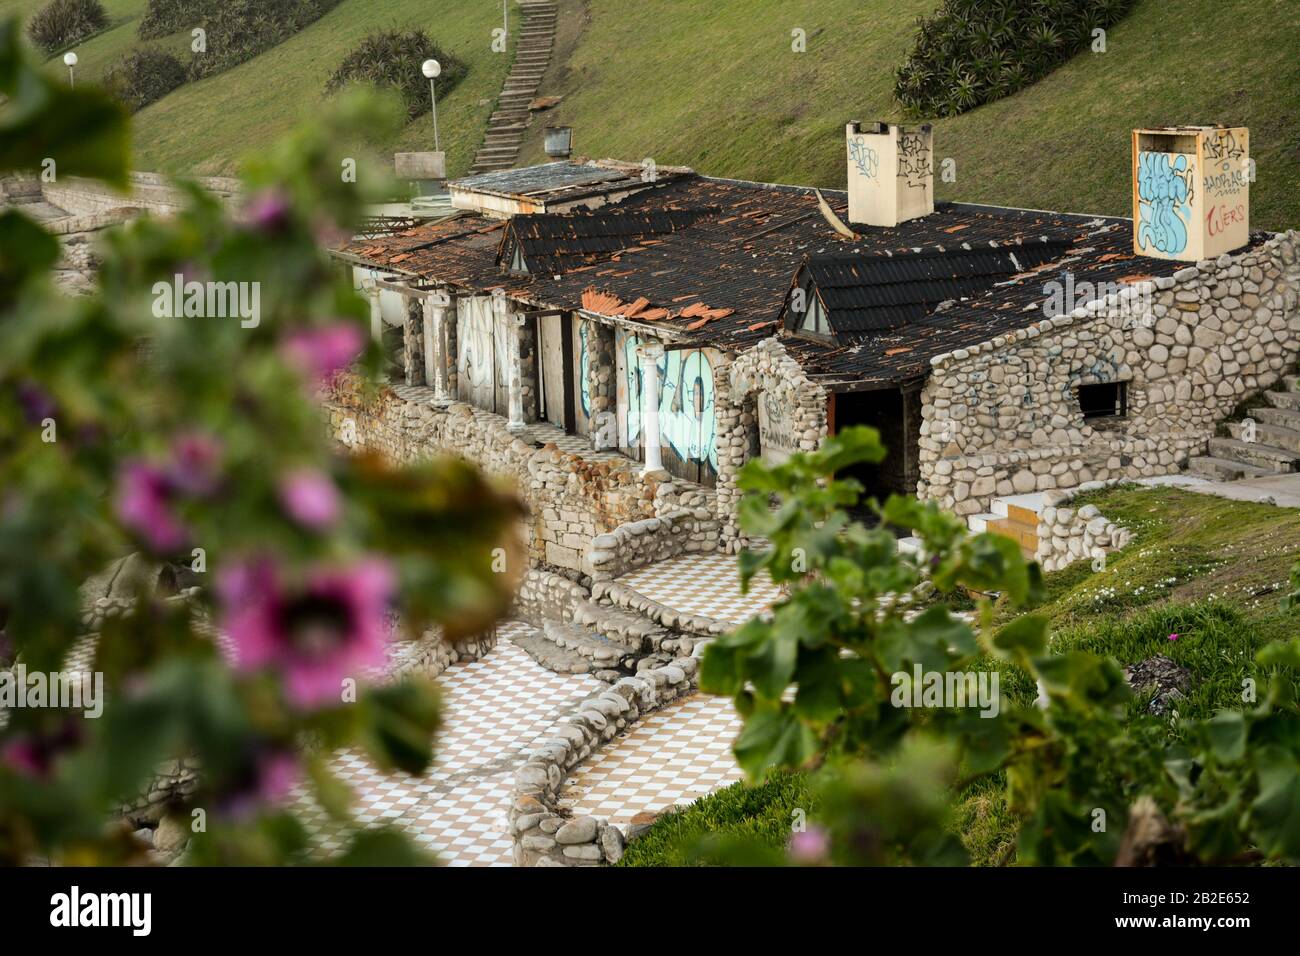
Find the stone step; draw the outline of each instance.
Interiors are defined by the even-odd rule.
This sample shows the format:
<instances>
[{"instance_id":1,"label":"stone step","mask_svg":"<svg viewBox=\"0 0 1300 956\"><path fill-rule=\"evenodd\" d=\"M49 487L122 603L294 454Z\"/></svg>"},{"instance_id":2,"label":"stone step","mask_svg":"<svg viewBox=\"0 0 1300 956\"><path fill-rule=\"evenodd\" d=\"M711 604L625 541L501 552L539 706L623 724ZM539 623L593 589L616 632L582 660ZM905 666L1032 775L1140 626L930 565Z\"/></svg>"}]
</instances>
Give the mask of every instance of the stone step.
<instances>
[{"instance_id":1,"label":"stone step","mask_svg":"<svg viewBox=\"0 0 1300 956\"><path fill-rule=\"evenodd\" d=\"M1251 411L1248 417L1252 417L1259 422L1300 430L1300 411L1279 408L1261 407Z\"/></svg>"},{"instance_id":2,"label":"stone step","mask_svg":"<svg viewBox=\"0 0 1300 956\"><path fill-rule=\"evenodd\" d=\"M549 639L540 631L531 631L527 634L510 637L511 642L522 649L535 661L543 667L555 673L568 674L587 674L596 669L593 661L574 651L563 648Z\"/></svg>"},{"instance_id":3,"label":"stone step","mask_svg":"<svg viewBox=\"0 0 1300 956\"><path fill-rule=\"evenodd\" d=\"M1282 380L1286 389L1292 392L1300 392L1300 375L1285 375Z\"/></svg>"},{"instance_id":4,"label":"stone step","mask_svg":"<svg viewBox=\"0 0 1300 956\"><path fill-rule=\"evenodd\" d=\"M1282 392L1272 391L1268 391L1263 393L1266 398L1273 407L1286 409L1300 411L1300 391L1288 391Z\"/></svg>"},{"instance_id":5,"label":"stone step","mask_svg":"<svg viewBox=\"0 0 1300 956\"><path fill-rule=\"evenodd\" d=\"M969 515L967 521L969 529L974 533L979 534L987 531L989 523L998 521L1003 516L991 513Z\"/></svg>"},{"instance_id":6,"label":"stone step","mask_svg":"<svg viewBox=\"0 0 1300 956\"><path fill-rule=\"evenodd\" d=\"M592 669L616 670L639 655L633 653L628 647L584 626L549 621L544 624L543 637L557 647L582 657L592 663Z\"/></svg>"},{"instance_id":7,"label":"stone step","mask_svg":"<svg viewBox=\"0 0 1300 956\"><path fill-rule=\"evenodd\" d=\"M1188 464L1188 474L1216 481L1233 481L1245 478L1261 477L1274 474L1271 470L1254 466L1238 461L1209 456L1192 457Z\"/></svg>"},{"instance_id":8,"label":"stone step","mask_svg":"<svg viewBox=\"0 0 1300 956\"><path fill-rule=\"evenodd\" d=\"M1257 422L1254 429L1253 442L1257 442L1292 452L1300 457L1300 430L1283 426ZM1245 428L1241 423L1231 422L1227 426L1234 439L1245 441L1243 434Z\"/></svg>"},{"instance_id":9,"label":"stone step","mask_svg":"<svg viewBox=\"0 0 1300 956\"><path fill-rule=\"evenodd\" d=\"M922 548L922 542L920 538L911 536L898 539L897 549L899 553L905 554L920 555Z\"/></svg>"},{"instance_id":10,"label":"stone step","mask_svg":"<svg viewBox=\"0 0 1300 956\"><path fill-rule=\"evenodd\" d=\"M1235 439L1214 438L1209 441L1209 454L1218 457L1238 461L1267 469L1276 473L1287 473L1296 471L1298 454L1292 451L1257 442L1246 442Z\"/></svg>"},{"instance_id":11,"label":"stone step","mask_svg":"<svg viewBox=\"0 0 1300 956\"><path fill-rule=\"evenodd\" d=\"M621 645L630 652L639 655L656 650L663 639L669 636L669 632L660 625L640 614L617 607L589 600L578 605L574 610L574 623L591 629L608 639Z\"/></svg>"}]
</instances>

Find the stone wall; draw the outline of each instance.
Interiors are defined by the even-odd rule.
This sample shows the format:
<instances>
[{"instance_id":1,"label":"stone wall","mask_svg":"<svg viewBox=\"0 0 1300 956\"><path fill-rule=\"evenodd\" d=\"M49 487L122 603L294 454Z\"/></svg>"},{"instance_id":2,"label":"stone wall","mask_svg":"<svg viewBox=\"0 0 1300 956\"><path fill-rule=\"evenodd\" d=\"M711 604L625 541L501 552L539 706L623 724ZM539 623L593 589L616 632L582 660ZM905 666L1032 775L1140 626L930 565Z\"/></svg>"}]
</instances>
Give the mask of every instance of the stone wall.
<instances>
[{"instance_id":1,"label":"stone wall","mask_svg":"<svg viewBox=\"0 0 1300 956\"><path fill-rule=\"evenodd\" d=\"M1047 492L1047 504L1039 511L1038 546L1036 556L1044 571L1057 571L1081 559L1093 561L1127 545L1132 537L1132 532L1107 519L1094 505L1085 505L1077 509L1069 506L1069 502L1083 489L1076 490Z\"/></svg>"},{"instance_id":2,"label":"stone wall","mask_svg":"<svg viewBox=\"0 0 1300 956\"><path fill-rule=\"evenodd\" d=\"M186 197L165 177L154 173L132 172L129 176L129 191L124 195L99 182L78 177L59 177L53 182L42 183L42 190L45 200L75 216L101 213L124 207L129 207L153 213L165 215L174 213L186 204ZM239 196L241 185L238 180L225 178L200 178L195 182L224 201L233 203Z\"/></svg>"},{"instance_id":3,"label":"stone wall","mask_svg":"<svg viewBox=\"0 0 1300 956\"><path fill-rule=\"evenodd\" d=\"M507 816L514 845L514 861L517 866L595 866L618 862L624 851L625 836L618 827L588 815L572 815L559 812L559 794L572 771L598 748L629 727L642 716L692 692L699 661L695 657L683 657L661 667L644 670L636 676L621 678L608 690L579 704L577 712L562 720L555 738L545 739L516 774L512 805Z\"/></svg>"},{"instance_id":4,"label":"stone wall","mask_svg":"<svg viewBox=\"0 0 1300 956\"><path fill-rule=\"evenodd\" d=\"M567 569L581 576L591 574L586 558L593 538L627 523L654 516L657 481L640 477L638 463L620 460L589 461L551 445L541 447L507 431L505 418L459 402L443 407L432 405L432 388L400 386L383 390L367 400L361 380L351 376L339 377L326 403L326 416L333 434L354 449L373 449L395 462L410 462L445 453L468 459L489 474L509 479L528 508L528 541L530 565Z\"/></svg>"},{"instance_id":5,"label":"stone wall","mask_svg":"<svg viewBox=\"0 0 1300 956\"><path fill-rule=\"evenodd\" d=\"M1129 289L982 344L936 357L923 396L918 494L964 515L988 511L991 497L1075 486L1088 482L1174 473L1205 449L1217 426L1243 399L1273 384L1300 357L1300 311L1297 307L1300 234L1289 231L1236 255L1203 261L1172 276L1135 284ZM1127 382L1127 418L1083 420L1077 397L1077 386L1102 382Z\"/></svg>"},{"instance_id":6,"label":"stone wall","mask_svg":"<svg viewBox=\"0 0 1300 956\"><path fill-rule=\"evenodd\" d=\"M739 471L753 453L755 435L759 427L754 399L773 394L789 416L788 448L778 449L771 444L762 451L769 456L787 451L814 451L827 435L827 391L809 379L797 361L788 355L783 344L776 337L763 341L715 371L715 406L718 457L717 506L723 547L732 554L742 550L746 543L735 521L735 516L742 494L736 486Z\"/></svg>"},{"instance_id":7,"label":"stone wall","mask_svg":"<svg viewBox=\"0 0 1300 956\"><path fill-rule=\"evenodd\" d=\"M716 503L707 491L689 486L681 488L669 481L658 486L655 502L655 516L624 524L594 539L588 559L593 581L609 580L639 568L687 553L712 553L718 550L720 525L716 515Z\"/></svg>"},{"instance_id":8,"label":"stone wall","mask_svg":"<svg viewBox=\"0 0 1300 956\"><path fill-rule=\"evenodd\" d=\"M590 598L590 592L586 587L557 573L539 568L530 568L523 576L516 594L513 616L538 626L548 621L566 622L571 621L578 606Z\"/></svg>"}]
</instances>

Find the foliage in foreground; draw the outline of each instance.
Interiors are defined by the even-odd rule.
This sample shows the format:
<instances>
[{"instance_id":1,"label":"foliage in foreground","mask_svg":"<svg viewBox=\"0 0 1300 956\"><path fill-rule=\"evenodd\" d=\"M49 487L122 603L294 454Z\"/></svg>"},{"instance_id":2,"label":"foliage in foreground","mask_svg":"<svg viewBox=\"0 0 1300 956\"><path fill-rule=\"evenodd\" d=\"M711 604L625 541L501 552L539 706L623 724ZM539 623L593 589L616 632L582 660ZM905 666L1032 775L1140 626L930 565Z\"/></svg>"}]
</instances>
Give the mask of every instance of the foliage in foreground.
<instances>
[{"instance_id":1,"label":"foliage in foreground","mask_svg":"<svg viewBox=\"0 0 1300 956\"><path fill-rule=\"evenodd\" d=\"M924 116L953 116L1012 94L1033 83L1091 44L1096 30L1112 26L1126 15L1135 0L947 0L935 15L920 19L913 49L896 74L895 95L909 110Z\"/></svg>"},{"instance_id":2,"label":"foliage in foreground","mask_svg":"<svg viewBox=\"0 0 1300 956\"><path fill-rule=\"evenodd\" d=\"M429 58L437 60L442 71L436 81L439 95L447 95L465 76L469 69L462 60L443 50L422 29L377 31L369 34L350 52L327 82L326 92L335 92L346 84L355 82L396 89L402 98L408 118L412 119L431 109L428 81L421 72L422 63Z\"/></svg>"},{"instance_id":3,"label":"foliage in foreground","mask_svg":"<svg viewBox=\"0 0 1300 956\"><path fill-rule=\"evenodd\" d=\"M34 44L45 53L51 55L72 46L107 26L108 18L104 8L98 0L51 0L30 18L28 25L28 33Z\"/></svg>"},{"instance_id":4,"label":"foliage in foreground","mask_svg":"<svg viewBox=\"0 0 1300 956\"><path fill-rule=\"evenodd\" d=\"M395 616L413 636L436 624L450 638L483 631L506 609L513 575L494 573L494 558L516 567L518 504L462 462L438 461L399 470L371 458L336 458L321 423L316 396L336 371L356 360L371 368L377 358L365 332L365 306L319 242L348 232L384 182L342 183L337 145L368 121L399 118L369 99L347 98L337 111L263 156L247 177L245 205L235 214L195 187L186 208L170 219L142 219L108 235L95 294L73 299L56 294L48 276L61 251L56 240L15 208L0 213L0 661L19 660L30 674L60 672L82 633L80 585L131 550L196 577L201 587L191 600L167 599L149 579L133 580L134 609L103 628L91 670L103 675L102 715L77 706L8 706L0 737L0 863L122 864L148 861L115 810L136 796L164 761L193 757L201 768L198 790L171 809L187 824L204 822L189 844L194 863L272 864L307 860L306 833L281 804L299 780L350 836L343 862L406 863L424 859L397 831L362 831L350 817L350 793L326 768L337 747L360 747L380 768L417 774L430 764L437 696L427 680L371 687L370 675L384 666ZM13 20L0 22L0 170L34 170L52 156L61 175L91 175L121 188L128 170L125 113L104 93L55 83L28 61ZM242 290L256 305L249 313L212 310L212 290ZM199 289L198 313L171 307L176 284ZM230 639L233 660L217 651L213 627Z\"/></svg>"},{"instance_id":5,"label":"foliage in foreground","mask_svg":"<svg viewBox=\"0 0 1300 956\"><path fill-rule=\"evenodd\" d=\"M1098 864L1159 861L1238 862L1262 858L1300 860L1300 710L1297 706L1300 640L1266 646L1237 675L1246 707L1182 721L1172 742L1161 720L1129 713L1130 692L1117 662L1087 650L1048 651L1048 619L1027 613L995 627L995 604L986 597L978 603L978 631L940 605L911 617L895 596L910 594L924 576L916 559L899 554L887 527L868 530L845 513L862 495L858 483L832 477L855 461L879 462L885 453L874 430L855 428L775 467L752 461L742 473L741 523L749 534L771 540L772 549L740 556L742 583L761 573L792 589L767 618L757 618L707 646L700 673L703 689L732 696L745 725L733 748L741 765L754 780L781 768L817 771L826 862L853 864L950 864L967 858L953 831L953 803L972 784L1002 775L1008 808L1018 821L1017 859L1030 864ZM923 543L925 570L943 594L957 587L998 595L997 604L1025 608L1041 594L1040 576L1007 538L967 535L958 518L912 499L895 496L875 508L886 525L916 529ZM973 674L982 655L1014 665L1045 693L1045 708L992 687L991 707L941 697L910 706L915 676ZM1155 844L1136 840L1138 831L1160 834Z\"/></svg>"}]
</instances>

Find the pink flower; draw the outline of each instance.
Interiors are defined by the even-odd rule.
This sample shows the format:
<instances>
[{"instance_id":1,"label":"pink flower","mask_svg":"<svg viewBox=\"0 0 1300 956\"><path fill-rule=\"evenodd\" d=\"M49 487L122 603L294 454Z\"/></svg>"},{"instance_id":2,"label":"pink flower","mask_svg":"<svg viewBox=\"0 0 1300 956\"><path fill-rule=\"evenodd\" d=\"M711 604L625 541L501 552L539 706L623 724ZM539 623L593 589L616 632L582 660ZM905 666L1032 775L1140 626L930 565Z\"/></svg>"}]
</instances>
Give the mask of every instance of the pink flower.
<instances>
[{"instance_id":1,"label":"pink flower","mask_svg":"<svg viewBox=\"0 0 1300 956\"><path fill-rule=\"evenodd\" d=\"M366 669L384 662L389 630L387 612L394 588L394 574L386 562L372 557L347 568L318 567L310 570L300 585L284 586L275 567L266 561L241 563L223 572L218 582L223 627L235 647L236 667L242 671L268 667L281 673L289 700L303 708L339 701L343 678L358 676Z\"/></svg>"},{"instance_id":2,"label":"pink flower","mask_svg":"<svg viewBox=\"0 0 1300 956\"><path fill-rule=\"evenodd\" d=\"M227 815L238 818L252 816L260 807L283 803L301 776L298 757L291 751L263 745L255 748L231 790L221 798L221 809Z\"/></svg>"},{"instance_id":3,"label":"pink flower","mask_svg":"<svg viewBox=\"0 0 1300 956\"><path fill-rule=\"evenodd\" d=\"M289 199L282 191L268 188L252 197L245 206L245 215L247 223L256 230L266 233L278 233L290 222L291 204Z\"/></svg>"},{"instance_id":4,"label":"pink flower","mask_svg":"<svg viewBox=\"0 0 1300 956\"><path fill-rule=\"evenodd\" d=\"M54 767L59 757L76 747L82 741L82 729L75 718L69 718L56 726L14 736L0 745L0 765L6 766L23 776L38 779L48 779L53 773Z\"/></svg>"},{"instance_id":5,"label":"pink flower","mask_svg":"<svg viewBox=\"0 0 1300 956\"><path fill-rule=\"evenodd\" d=\"M188 532L172 511L175 488L167 473L162 469L139 460L131 460L123 463L119 474L115 505L117 516L124 525L141 537L155 553L175 552L188 541Z\"/></svg>"},{"instance_id":6,"label":"pink flower","mask_svg":"<svg viewBox=\"0 0 1300 956\"><path fill-rule=\"evenodd\" d=\"M285 476L280 483L280 499L285 510L296 522L309 529L318 530L328 527L337 520L340 509L339 495L336 487L328 476L318 471L307 469L300 469Z\"/></svg>"},{"instance_id":7,"label":"pink flower","mask_svg":"<svg viewBox=\"0 0 1300 956\"><path fill-rule=\"evenodd\" d=\"M1175 641L1179 638L1179 634L1175 633L1171 633L1168 637L1168 640Z\"/></svg>"},{"instance_id":8,"label":"pink flower","mask_svg":"<svg viewBox=\"0 0 1300 956\"><path fill-rule=\"evenodd\" d=\"M216 488L218 477L218 463L221 452L220 443L212 436L200 433L189 433L179 436L174 442L172 448L172 462L167 472L167 476L173 487L188 494L201 496L209 494Z\"/></svg>"},{"instance_id":9,"label":"pink flower","mask_svg":"<svg viewBox=\"0 0 1300 956\"><path fill-rule=\"evenodd\" d=\"M826 831L816 826L812 826L803 831L794 833L789 842L789 856L798 863L816 863L824 861L829 852L830 846L830 840Z\"/></svg>"},{"instance_id":10,"label":"pink flower","mask_svg":"<svg viewBox=\"0 0 1300 956\"><path fill-rule=\"evenodd\" d=\"M288 360L298 368L316 384L324 383L336 372L346 367L356 359L365 344L362 330L354 323L343 322L320 328L295 330L284 339L283 350Z\"/></svg>"}]
</instances>

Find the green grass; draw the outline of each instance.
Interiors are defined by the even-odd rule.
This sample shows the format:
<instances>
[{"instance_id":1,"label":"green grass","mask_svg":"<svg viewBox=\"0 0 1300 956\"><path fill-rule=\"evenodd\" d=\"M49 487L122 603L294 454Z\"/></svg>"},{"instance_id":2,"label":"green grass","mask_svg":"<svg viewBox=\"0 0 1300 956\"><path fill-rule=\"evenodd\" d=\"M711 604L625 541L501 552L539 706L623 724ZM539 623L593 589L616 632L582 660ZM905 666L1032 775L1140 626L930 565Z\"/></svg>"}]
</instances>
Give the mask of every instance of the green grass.
<instances>
[{"instance_id":1,"label":"green grass","mask_svg":"<svg viewBox=\"0 0 1300 956\"><path fill-rule=\"evenodd\" d=\"M1172 489L1122 485L1080 495L1071 505L1094 504L1109 518L1134 531L1134 540L1122 551L1109 555L1105 571L1095 573L1087 560L1046 576L1046 601L1035 610L1052 618L1052 650L1087 650L1129 665L1163 653L1192 674L1192 689L1176 708L1179 718L1207 718L1220 709L1241 706L1242 679L1253 677L1262 689L1268 676L1255 670L1254 653L1270 642L1294 638L1300 630L1300 616L1281 611L1289 569L1300 557L1300 510L1229 500ZM715 831L726 836L749 833L767 850L779 850L788 840L792 790L811 786L800 776L774 787L733 785L661 819L642 837L629 844L626 865L678 865L687 858L683 848ZM954 827L976 865L1004 865L1015 861L1016 819L1007 807L1001 775L976 782L956 801ZM975 662L974 670L999 670L1002 691L1022 704L1032 701L1037 689L1025 673L989 657ZM1128 706L1132 718L1144 712L1148 698L1136 697ZM1169 720L1169 735L1179 735L1178 722Z\"/></svg>"},{"instance_id":2,"label":"green grass","mask_svg":"<svg viewBox=\"0 0 1300 956\"><path fill-rule=\"evenodd\" d=\"M134 116L135 169L202 175L229 175L238 171L241 160L260 151L317 111L325 99L324 84L349 51L367 34L379 28L422 26L437 43L469 64L469 74L447 97L439 99L439 134L452 176L466 172L481 141L512 57L490 51L491 30L500 24L501 6L474 0L441 0L436 4L415 0L347 0L286 42L222 74L183 86ZM79 46L78 81L97 82L114 59L139 41L136 32L146 0L105 0L111 28ZM394 141L380 145L382 152L433 149L432 124L427 113L410 123ZM27 15L41 6L42 0L0 0L0 16ZM186 32L152 42L188 60L190 36ZM48 63L51 70L65 71L57 56Z\"/></svg>"},{"instance_id":3,"label":"green grass","mask_svg":"<svg viewBox=\"0 0 1300 956\"><path fill-rule=\"evenodd\" d=\"M575 148L586 155L689 165L714 175L845 188L843 125L846 120L904 119L892 94L893 72L909 50L916 17L937 10L938 0L864 4L857 0L718 0L704 5L666 0L589 0L590 21L557 91L566 97L545 122L574 126ZM1131 215L1130 131L1138 126L1222 122L1249 127L1259 176L1252 190L1252 226L1277 229L1300 225L1300 49L1300 23L1289 0L1144 0L1108 34L1108 53L1082 54L1023 92L958 117L934 120L936 161L956 159L956 183L936 183L938 198L1071 211ZM542 161L540 123L526 138L524 159ZM807 53L791 52L791 29L807 31ZM575 15L576 1L562 4L564 15Z\"/></svg>"}]
</instances>

